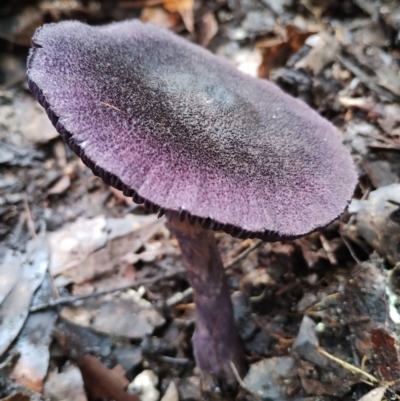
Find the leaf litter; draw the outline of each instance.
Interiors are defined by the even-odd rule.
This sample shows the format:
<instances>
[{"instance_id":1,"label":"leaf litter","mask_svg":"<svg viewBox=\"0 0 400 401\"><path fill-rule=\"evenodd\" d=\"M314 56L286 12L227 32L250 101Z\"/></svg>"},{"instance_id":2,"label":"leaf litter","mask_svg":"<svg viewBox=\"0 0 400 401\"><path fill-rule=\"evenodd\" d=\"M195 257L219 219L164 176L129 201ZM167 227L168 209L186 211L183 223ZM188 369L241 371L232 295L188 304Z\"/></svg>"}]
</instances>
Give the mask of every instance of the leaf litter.
<instances>
[{"instance_id":1,"label":"leaf litter","mask_svg":"<svg viewBox=\"0 0 400 401\"><path fill-rule=\"evenodd\" d=\"M360 180L347 214L324 230L294 242L256 245L218 233L217 238L227 273L237 319L250 366L235 400L271 399L315 401L386 400L399 399L400 388L399 326L400 322L399 245L400 109L398 35L398 3L382 0L310 1L302 0L224 1L213 4L196 1L117 1L112 9L103 2L26 1L8 2L0 14L0 40L7 45L0 52L0 298L1 400L77 399L90 401L99 398L121 400L202 400L199 372L194 368L191 341L195 313L176 241L170 236L163 221L97 180L54 135L47 119L24 88L24 60L32 31L46 21L83 18L93 24L134 17L165 26L233 61L244 72L272 80L289 93L304 100L339 127L357 165ZM149 386L148 393L136 383L143 381ZM47 225L47 235L40 227Z\"/></svg>"}]
</instances>

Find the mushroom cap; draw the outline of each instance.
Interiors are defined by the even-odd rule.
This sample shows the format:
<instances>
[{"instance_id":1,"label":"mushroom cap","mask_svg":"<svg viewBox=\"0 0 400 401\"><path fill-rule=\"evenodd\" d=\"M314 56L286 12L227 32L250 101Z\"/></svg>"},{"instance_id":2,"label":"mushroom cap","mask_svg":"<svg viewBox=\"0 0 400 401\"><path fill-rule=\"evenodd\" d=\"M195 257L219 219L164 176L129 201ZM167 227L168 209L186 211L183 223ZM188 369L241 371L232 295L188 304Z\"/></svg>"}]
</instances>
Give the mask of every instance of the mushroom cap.
<instances>
[{"instance_id":1,"label":"mushroom cap","mask_svg":"<svg viewBox=\"0 0 400 401\"><path fill-rule=\"evenodd\" d=\"M28 61L27 77L30 88L65 141L97 175L107 183L123 191L137 202L158 209L176 211L193 222L197 220L205 227L221 230L242 238L255 237L270 241L300 237L327 225L341 214L351 199L357 178L351 156L342 144L335 127L300 100L291 97L269 82L244 75L228 62L164 29L133 20L96 27L73 21L45 25L35 33Z\"/></svg>"}]
</instances>

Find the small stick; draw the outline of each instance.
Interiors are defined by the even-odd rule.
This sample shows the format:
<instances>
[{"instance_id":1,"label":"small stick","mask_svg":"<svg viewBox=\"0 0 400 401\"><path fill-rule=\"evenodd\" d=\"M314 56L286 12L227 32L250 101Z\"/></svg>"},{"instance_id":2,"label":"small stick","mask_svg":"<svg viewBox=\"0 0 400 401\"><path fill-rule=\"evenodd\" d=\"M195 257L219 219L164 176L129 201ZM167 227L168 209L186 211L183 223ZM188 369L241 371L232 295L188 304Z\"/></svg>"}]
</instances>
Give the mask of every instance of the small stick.
<instances>
[{"instance_id":1,"label":"small stick","mask_svg":"<svg viewBox=\"0 0 400 401\"><path fill-rule=\"evenodd\" d=\"M224 269L226 270L232 267L238 263L240 261L248 256L251 252L259 247L262 243L262 241L260 240L256 240L246 249L242 252L236 257L234 258L229 262L224 265Z\"/></svg>"},{"instance_id":2,"label":"small stick","mask_svg":"<svg viewBox=\"0 0 400 401\"><path fill-rule=\"evenodd\" d=\"M242 388L249 393L257 397L257 398L261 398L262 397L262 393L260 392L256 392L252 390L247 386L246 385L241 378L233 362L230 361L230 365L234 375L240 386Z\"/></svg>"},{"instance_id":3,"label":"small stick","mask_svg":"<svg viewBox=\"0 0 400 401\"><path fill-rule=\"evenodd\" d=\"M372 386L373 384L374 383L379 383L379 380L372 375L359 368L332 355L327 352L321 348L318 347L318 351L323 355L341 365L341 366L355 374L360 374L366 377L369 381Z\"/></svg>"},{"instance_id":4,"label":"small stick","mask_svg":"<svg viewBox=\"0 0 400 401\"><path fill-rule=\"evenodd\" d=\"M338 264L337 260L331 247L325 236L322 234L319 235L319 236L322 246L324 250L327 255L330 264L334 266Z\"/></svg>"},{"instance_id":5,"label":"small stick","mask_svg":"<svg viewBox=\"0 0 400 401\"><path fill-rule=\"evenodd\" d=\"M54 307L62 305L75 303L75 302L92 298L100 297L100 296L133 288L137 288L143 285L153 284L164 279L171 278L175 276L187 272L183 269L167 274L160 274L152 278L139 280L135 283L119 287L109 290L102 291L76 297L72 296L68 297L64 297L52 300L47 303L41 304L34 306L29 309L30 312L35 312Z\"/></svg>"},{"instance_id":6,"label":"small stick","mask_svg":"<svg viewBox=\"0 0 400 401\"><path fill-rule=\"evenodd\" d=\"M357 256L354 251L353 247L352 246L345 236L340 231L340 235L342 240L345 244L354 260L360 267L362 263L361 261Z\"/></svg>"},{"instance_id":7,"label":"small stick","mask_svg":"<svg viewBox=\"0 0 400 401\"><path fill-rule=\"evenodd\" d=\"M24 207L26 215L26 221L28 229L32 237L33 238L37 238L37 235L35 231L33 222L29 206L27 194L25 191L24 196Z\"/></svg>"}]
</instances>

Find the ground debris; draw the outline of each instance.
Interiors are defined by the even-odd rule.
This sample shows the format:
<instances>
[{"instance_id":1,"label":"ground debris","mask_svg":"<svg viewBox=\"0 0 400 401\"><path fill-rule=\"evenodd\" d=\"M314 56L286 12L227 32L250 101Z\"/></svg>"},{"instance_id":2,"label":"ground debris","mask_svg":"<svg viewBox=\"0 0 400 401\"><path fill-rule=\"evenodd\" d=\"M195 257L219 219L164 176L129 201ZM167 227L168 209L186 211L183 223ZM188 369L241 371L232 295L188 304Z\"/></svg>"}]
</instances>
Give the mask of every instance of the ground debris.
<instances>
[{"instance_id":1,"label":"ground debris","mask_svg":"<svg viewBox=\"0 0 400 401\"><path fill-rule=\"evenodd\" d=\"M129 290L116 296L107 296L95 299L88 299L82 306L70 307L64 308L61 313L62 317L76 324L91 327L98 332L114 336L119 336L132 339L139 339L148 334L152 334L155 328L161 326L165 323L165 319L161 316L147 300L143 299L140 293L134 290Z\"/></svg>"},{"instance_id":2,"label":"ground debris","mask_svg":"<svg viewBox=\"0 0 400 401\"><path fill-rule=\"evenodd\" d=\"M128 388L128 392L132 394L138 394L140 398L140 401L158 401L160 394L156 387L158 386L159 380L153 371L146 369L136 376L134 380L129 384Z\"/></svg>"},{"instance_id":3,"label":"ground debris","mask_svg":"<svg viewBox=\"0 0 400 401\"><path fill-rule=\"evenodd\" d=\"M379 387L377 388L372 390L359 399L358 401L381 401L386 391L386 387Z\"/></svg>"},{"instance_id":4,"label":"ground debris","mask_svg":"<svg viewBox=\"0 0 400 401\"><path fill-rule=\"evenodd\" d=\"M349 208L350 213L355 213L357 219L353 231L365 240L378 252L387 259L390 264L395 265L400 259L400 251L398 245L400 242L400 184L393 184L388 186L380 188L370 193L368 199L364 200L354 200Z\"/></svg>"},{"instance_id":5,"label":"ground debris","mask_svg":"<svg viewBox=\"0 0 400 401\"><path fill-rule=\"evenodd\" d=\"M22 258L22 264L21 273L18 280L0 305L0 355L3 354L18 335L28 315L29 308L33 294L43 281L49 264L49 257L47 241L43 232L37 238L30 241L27 247L27 253Z\"/></svg>"},{"instance_id":6,"label":"ground debris","mask_svg":"<svg viewBox=\"0 0 400 401\"><path fill-rule=\"evenodd\" d=\"M47 374L50 358L50 353L49 349L52 338L52 332L57 316L56 311L45 311L29 315L14 347L13 352L17 353L19 357L10 377L18 383L33 391L42 392L43 380ZM32 303L33 305L47 301L54 296L54 290L52 281L48 273L41 286L35 295Z\"/></svg>"},{"instance_id":7,"label":"ground debris","mask_svg":"<svg viewBox=\"0 0 400 401\"><path fill-rule=\"evenodd\" d=\"M218 392L204 393L204 382L195 366L191 341L196 310L176 243L160 220L117 190L108 187L90 172L59 137L45 114L30 95L24 82L27 51L33 30L43 23L74 19L97 25L134 17L165 27L230 60L242 71L255 77L271 79L284 90L309 104L340 129L344 143L352 153L359 172L359 183L348 213L322 231L294 241L266 244L251 240L241 241L219 232L217 236L242 337L251 369L235 401L271 400L294 401L387 401L399 398L400 390L400 278L399 188L400 178L400 127L399 2L392 0L221 0L210 2L187 0L119 0L115 2L87 0L2 0L0 8L0 243L0 345L3 353L0 365L0 399L11 401L43 401L40 391L51 400L91 401L97 398L136 401L145 394L128 394L126 387L143 376L155 376L160 382L151 385L154 398L170 401L223 400ZM42 245L34 258L25 251L27 242L37 245L42 220L46 222L51 251ZM62 311L53 334L62 347L49 336L55 320ZM48 282L54 291L38 299ZM52 275L42 280L48 258Z\"/></svg>"},{"instance_id":8,"label":"ground debris","mask_svg":"<svg viewBox=\"0 0 400 401\"><path fill-rule=\"evenodd\" d=\"M179 395L176 384L175 385L174 381L171 381L166 390L160 401L179 401Z\"/></svg>"},{"instance_id":9,"label":"ground debris","mask_svg":"<svg viewBox=\"0 0 400 401\"><path fill-rule=\"evenodd\" d=\"M157 219L157 214L145 216L129 215L119 219L107 219L103 216L99 216L93 219L80 219L66 227L49 235L52 255L50 270L53 276L61 275L67 278L70 282L80 285L93 280L97 277L111 275L115 270L115 265L124 265L124 260L128 259L132 263L141 259L138 255L133 262L133 256L164 224L164 219ZM80 268L84 265L85 269Z\"/></svg>"},{"instance_id":10,"label":"ground debris","mask_svg":"<svg viewBox=\"0 0 400 401\"><path fill-rule=\"evenodd\" d=\"M44 395L52 401L62 401L66 400L83 401L87 401L82 376L79 368L71 364L60 372L56 370L50 372L47 377L44 389Z\"/></svg>"},{"instance_id":11,"label":"ground debris","mask_svg":"<svg viewBox=\"0 0 400 401\"><path fill-rule=\"evenodd\" d=\"M298 384L297 377L297 373L295 367L295 361L293 358L285 356L286 357L279 357L264 359L254 364L252 364L248 373L244 379L244 383L253 393L260 394L263 399L273 399L288 400L291 392L295 391Z\"/></svg>"},{"instance_id":12,"label":"ground debris","mask_svg":"<svg viewBox=\"0 0 400 401\"><path fill-rule=\"evenodd\" d=\"M135 395L127 393L125 389L128 385L129 381L125 378L123 369L118 365L112 369L109 369L103 365L99 359L91 355L85 355L80 361L78 365L80 369L86 389L93 399L108 398L117 401L139 401L139 398Z\"/></svg>"}]
</instances>

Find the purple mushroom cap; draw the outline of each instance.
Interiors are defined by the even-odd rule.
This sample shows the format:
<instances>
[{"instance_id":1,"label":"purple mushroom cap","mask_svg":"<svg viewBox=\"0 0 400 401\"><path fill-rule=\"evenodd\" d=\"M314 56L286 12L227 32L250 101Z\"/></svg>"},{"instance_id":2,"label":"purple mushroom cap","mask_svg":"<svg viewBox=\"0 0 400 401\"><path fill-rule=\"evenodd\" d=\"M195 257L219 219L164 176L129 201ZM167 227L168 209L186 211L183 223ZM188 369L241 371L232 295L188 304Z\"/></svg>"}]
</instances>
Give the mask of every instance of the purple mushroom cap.
<instances>
[{"instance_id":1,"label":"purple mushroom cap","mask_svg":"<svg viewBox=\"0 0 400 401\"><path fill-rule=\"evenodd\" d=\"M45 25L37 31L32 40L32 47L28 60L27 78L31 90L45 109L56 128L68 144L96 174L109 184L122 190L137 202L162 210L176 211L193 222L197 220L205 227L222 230L239 237L256 237L266 240L290 239L305 235L328 224L342 213L352 196L357 177L351 156L342 144L335 127L302 102L286 94L269 82L244 75L228 62L162 28L134 20L96 27L73 21Z\"/></svg>"}]
</instances>

